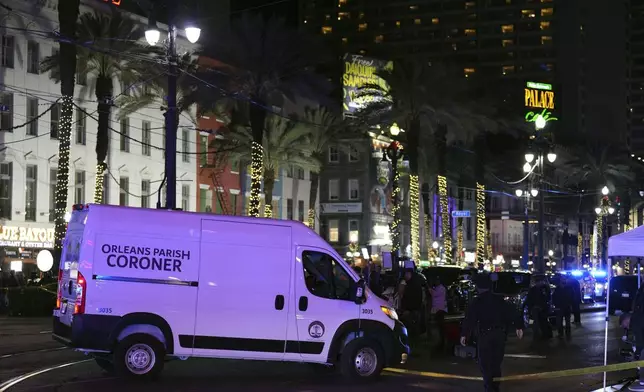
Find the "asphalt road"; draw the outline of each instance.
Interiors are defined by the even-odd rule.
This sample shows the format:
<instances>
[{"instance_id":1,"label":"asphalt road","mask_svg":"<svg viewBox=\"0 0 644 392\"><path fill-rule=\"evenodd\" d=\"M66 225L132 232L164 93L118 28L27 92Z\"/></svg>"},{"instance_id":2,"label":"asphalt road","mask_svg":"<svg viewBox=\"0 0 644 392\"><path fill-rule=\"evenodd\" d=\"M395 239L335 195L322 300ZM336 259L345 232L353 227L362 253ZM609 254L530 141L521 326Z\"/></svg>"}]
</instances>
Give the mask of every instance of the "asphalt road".
<instances>
[{"instance_id":1,"label":"asphalt road","mask_svg":"<svg viewBox=\"0 0 644 392\"><path fill-rule=\"evenodd\" d=\"M62 364L86 360L84 355L64 349L50 339L49 320L0 318L0 392L35 391L50 391L65 392L88 391L97 392L118 390L122 392L137 391L209 391L215 388L219 391L237 391L244 389L251 391L366 391L373 392L397 390L416 391L472 391L483 390L481 382L453 379L434 378L412 375L385 374L378 383L367 385L353 385L340 378L308 365L298 364L192 359L185 361L172 361L167 363L162 377L159 381L144 384L108 377L90 360L37 375L6 389L2 388L2 383L28 373ZM509 339L504 362L504 375L524 374L592 366L603 365L604 317L602 312L583 314L581 327L574 328L571 342L557 339L533 344L530 331L521 342L513 336ZM455 358L447 353L433 354L428 344L423 342L417 345L406 369L469 376L481 376L474 360ZM567 391L591 391L601 387L602 374L532 381L513 381L502 384L502 391L541 391L552 388ZM609 363L619 362L618 347L621 332L614 317L609 330ZM633 372L610 373L609 379L615 381Z\"/></svg>"}]
</instances>

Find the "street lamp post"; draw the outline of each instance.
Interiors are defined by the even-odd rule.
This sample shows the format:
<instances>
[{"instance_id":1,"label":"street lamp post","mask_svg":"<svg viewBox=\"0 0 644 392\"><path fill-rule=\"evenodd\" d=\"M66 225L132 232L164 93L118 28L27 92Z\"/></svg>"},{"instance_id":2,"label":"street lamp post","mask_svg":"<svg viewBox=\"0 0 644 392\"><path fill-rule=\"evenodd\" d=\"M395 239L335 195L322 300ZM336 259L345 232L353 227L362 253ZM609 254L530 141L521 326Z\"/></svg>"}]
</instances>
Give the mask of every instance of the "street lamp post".
<instances>
[{"instance_id":1,"label":"street lamp post","mask_svg":"<svg viewBox=\"0 0 644 392\"><path fill-rule=\"evenodd\" d=\"M392 244L392 250L393 266L398 266L398 261L400 254L400 225L399 184L398 161L401 157L400 150L403 150L401 145L397 140L392 140L386 150L386 155L391 162L392 168L392 192L391 196L392 200L392 222L390 225L390 233ZM395 122L390 128L389 131L392 137L397 137L402 131Z\"/></svg>"},{"instance_id":2,"label":"street lamp post","mask_svg":"<svg viewBox=\"0 0 644 392\"><path fill-rule=\"evenodd\" d=\"M529 226L530 222L529 217L529 201L530 197L536 197L539 193L537 189L533 188L529 190L525 190L519 189L515 190L515 194L519 197L524 197L524 213L523 242L523 246L522 267L527 270L529 265L530 230ZM528 154L526 154L526 159L528 159Z\"/></svg>"},{"instance_id":3,"label":"street lamp post","mask_svg":"<svg viewBox=\"0 0 644 392\"><path fill-rule=\"evenodd\" d=\"M175 24L175 20L177 12L177 0L167 0L168 16L168 35L166 56L168 61L168 80L167 103L167 110L165 114L165 127L166 131L165 144L165 169L166 191L166 204L165 208L172 210L176 208L176 165L177 119L177 105L176 101L177 89L177 69L178 57L176 47L176 41L177 29ZM154 18L150 16L147 30L145 32L146 41L152 46L156 45L160 38L160 33L156 25ZM188 24L185 29L186 38L192 43L196 43L199 38L201 30L193 24Z\"/></svg>"},{"instance_id":4,"label":"street lamp post","mask_svg":"<svg viewBox=\"0 0 644 392\"><path fill-rule=\"evenodd\" d=\"M544 265L544 235L545 231L544 226L544 186L545 164L545 158L552 164L556 161L557 155L552 151L549 143L541 131L546 127L546 121L540 114L536 119L535 124L535 128L537 135L533 136L534 141L537 151L536 157L537 161L535 164L539 169L539 187L538 185L539 201L538 228L538 252L539 254L536 267L538 271L542 272L545 270ZM535 154L531 152L526 154L526 162L530 157L535 158Z\"/></svg>"}]
</instances>

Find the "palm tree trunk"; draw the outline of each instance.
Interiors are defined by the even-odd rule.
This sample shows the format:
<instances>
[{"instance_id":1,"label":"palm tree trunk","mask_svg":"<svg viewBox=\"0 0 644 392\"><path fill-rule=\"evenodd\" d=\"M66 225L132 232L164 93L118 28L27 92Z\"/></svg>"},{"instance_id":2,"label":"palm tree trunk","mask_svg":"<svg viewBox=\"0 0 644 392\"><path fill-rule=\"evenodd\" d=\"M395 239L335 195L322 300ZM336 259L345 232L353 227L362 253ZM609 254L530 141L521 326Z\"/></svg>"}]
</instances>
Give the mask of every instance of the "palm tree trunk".
<instances>
[{"instance_id":1,"label":"palm tree trunk","mask_svg":"<svg viewBox=\"0 0 644 392\"><path fill-rule=\"evenodd\" d=\"M409 186L410 208L410 226L411 236L410 240L412 253L411 256L416 263L420 263L420 191L418 161L418 150L421 124L419 118L415 118L410 122L409 132L407 136L408 146L408 152L410 167Z\"/></svg>"},{"instance_id":2,"label":"palm tree trunk","mask_svg":"<svg viewBox=\"0 0 644 392\"><path fill-rule=\"evenodd\" d=\"M249 216L256 217L260 217L260 198L263 170L263 155L264 157L263 141L266 113L262 100L255 96L252 100L257 104L249 104L249 114L253 140L251 151L251 183L249 207Z\"/></svg>"},{"instance_id":3,"label":"palm tree trunk","mask_svg":"<svg viewBox=\"0 0 644 392\"><path fill-rule=\"evenodd\" d=\"M99 76L96 83L96 95L98 102L98 123L96 147L95 150L97 158L94 199L94 203L101 203L103 199L104 185L104 174L107 167L106 161L109 148L109 126L111 111L111 104L113 92L113 83L111 78Z\"/></svg>"},{"instance_id":4,"label":"palm tree trunk","mask_svg":"<svg viewBox=\"0 0 644 392\"><path fill-rule=\"evenodd\" d=\"M80 0L70 0L61 2L58 6L59 27L61 36L68 38L59 42L60 70L62 103L59 139L58 165L55 204L55 259L60 261L63 240L67 226L64 217L67 207L69 172L69 156L71 132L73 120L75 75L76 71L76 25L79 14Z\"/></svg>"},{"instance_id":5,"label":"palm tree trunk","mask_svg":"<svg viewBox=\"0 0 644 392\"><path fill-rule=\"evenodd\" d=\"M309 201L308 220L308 226L313 230L315 230L316 209L315 208L317 201L317 195L319 187L319 173L311 171L310 176L311 181Z\"/></svg>"},{"instance_id":6,"label":"palm tree trunk","mask_svg":"<svg viewBox=\"0 0 644 392\"><path fill-rule=\"evenodd\" d=\"M477 162L475 171L476 185L476 262L477 266L484 264L485 258L487 251L485 244L486 238L486 226L485 193L485 171L486 149L485 141L483 137L479 137L476 143L476 158Z\"/></svg>"},{"instance_id":7,"label":"palm tree trunk","mask_svg":"<svg viewBox=\"0 0 644 392\"><path fill-rule=\"evenodd\" d=\"M456 259L458 262L462 262L463 242L464 238L463 237L463 220L467 218L458 218L457 231L457 241L456 252L457 256ZM464 177L463 173L459 176L458 187L458 210L461 211L464 209Z\"/></svg>"},{"instance_id":8,"label":"palm tree trunk","mask_svg":"<svg viewBox=\"0 0 644 392\"><path fill-rule=\"evenodd\" d=\"M264 217L269 218L273 218L272 205L273 193L275 182L275 171L271 169L272 170L265 170L263 175L264 181L264 203L265 201L264 210Z\"/></svg>"},{"instance_id":9,"label":"palm tree trunk","mask_svg":"<svg viewBox=\"0 0 644 392\"><path fill-rule=\"evenodd\" d=\"M446 140L447 134L447 127L443 124L439 124L436 135L436 139L438 160L438 172L437 181L441 212L443 243L445 259L448 264L453 262L453 249L451 223L449 209L448 191L447 170L446 164L447 144Z\"/></svg>"}]
</instances>

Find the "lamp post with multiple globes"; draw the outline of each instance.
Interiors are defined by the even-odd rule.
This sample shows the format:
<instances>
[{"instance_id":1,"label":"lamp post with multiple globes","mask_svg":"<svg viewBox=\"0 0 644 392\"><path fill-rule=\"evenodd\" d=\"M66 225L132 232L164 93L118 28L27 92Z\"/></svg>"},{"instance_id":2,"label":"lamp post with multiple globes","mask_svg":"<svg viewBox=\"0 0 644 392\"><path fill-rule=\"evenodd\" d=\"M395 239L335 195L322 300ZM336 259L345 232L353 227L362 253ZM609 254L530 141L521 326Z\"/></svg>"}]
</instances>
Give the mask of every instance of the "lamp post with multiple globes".
<instances>
[{"instance_id":1,"label":"lamp post with multiple globes","mask_svg":"<svg viewBox=\"0 0 644 392\"><path fill-rule=\"evenodd\" d=\"M176 42L177 29L175 24L175 20L177 11L177 0L167 0L168 16L168 38L166 43L167 47L166 55L168 63L168 80L167 103L167 110L165 114L165 127L166 131L165 144L165 162L166 202L165 209L176 209L176 153L177 131L177 105L176 101L177 89L177 71L178 58L176 46ZM145 38L149 45L154 46L159 42L161 34L157 27L154 17L151 15L148 22L148 26L145 32ZM190 43L196 43L200 37L201 29L190 23L185 26L185 33L186 37Z\"/></svg>"},{"instance_id":2,"label":"lamp post with multiple globes","mask_svg":"<svg viewBox=\"0 0 644 392\"><path fill-rule=\"evenodd\" d=\"M523 239L523 252L521 264L523 269L527 270L529 265L530 232L529 206L531 197L534 198L538 196L539 192L536 188L532 188L528 190L516 189L515 193L518 198L524 197L524 216Z\"/></svg>"}]
</instances>

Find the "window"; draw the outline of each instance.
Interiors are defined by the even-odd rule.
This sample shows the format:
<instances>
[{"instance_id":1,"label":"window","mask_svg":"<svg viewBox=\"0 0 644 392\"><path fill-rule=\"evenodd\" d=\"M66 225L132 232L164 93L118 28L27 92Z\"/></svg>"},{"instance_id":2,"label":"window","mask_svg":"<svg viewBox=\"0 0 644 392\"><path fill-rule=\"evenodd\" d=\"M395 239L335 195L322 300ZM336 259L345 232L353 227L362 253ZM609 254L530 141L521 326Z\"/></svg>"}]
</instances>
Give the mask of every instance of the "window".
<instances>
[{"instance_id":1,"label":"window","mask_svg":"<svg viewBox=\"0 0 644 392\"><path fill-rule=\"evenodd\" d=\"M416 5L411 5L410 4L409 9L414 11L418 10L419 7Z\"/></svg>"},{"instance_id":2,"label":"window","mask_svg":"<svg viewBox=\"0 0 644 392\"><path fill-rule=\"evenodd\" d=\"M541 39L541 44L543 45L547 45L552 43L552 37L550 36L542 36Z\"/></svg>"},{"instance_id":3,"label":"window","mask_svg":"<svg viewBox=\"0 0 644 392\"><path fill-rule=\"evenodd\" d=\"M544 8L542 9L541 10L541 16L552 16L554 12L553 13L553 8Z\"/></svg>"},{"instance_id":4,"label":"window","mask_svg":"<svg viewBox=\"0 0 644 392\"><path fill-rule=\"evenodd\" d=\"M120 150L125 152L129 152L130 150L129 127L129 118L125 118L120 120Z\"/></svg>"},{"instance_id":5,"label":"window","mask_svg":"<svg viewBox=\"0 0 644 392\"><path fill-rule=\"evenodd\" d=\"M103 192L101 200L101 203L106 205L109 204L110 184L111 176L109 173L105 173L107 174L104 174L103 187Z\"/></svg>"},{"instance_id":6,"label":"window","mask_svg":"<svg viewBox=\"0 0 644 392\"><path fill-rule=\"evenodd\" d=\"M34 41L28 41L27 46L27 72L34 74L39 74L40 61L40 57L39 44Z\"/></svg>"},{"instance_id":7,"label":"window","mask_svg":"<svg viewBox=\"0 0 644 392\"><path fill-rule=\"evenodd\" d=\"M208 149L208 136L206 135L201 135L200 138L200 153L199 157L200 161L200 165L203 167L207 165L208 161L208 157L207 153Z\"/></svg>"},{"instance_id":8,"label":"window","mask_svg":"<svg viewBox=\"0 0 644 392\"><path fill-rule=\"evenodd\" d=\"M305 173L304 169L300 167L296 167L296 178L300 180L304 180L305 178Z\"/></svg>"},{"instance_id":9,"label":"window","mask_svg":"<svg viewBox=\"0 0 644 392\"><path fill-rule=\"evenodd\" d=\"M231 159L231 173L239 173L240 169L240 161L238 157L234 157L232 158Z\"/></svg>"},{"instance_id":10,"label":"window","mask_svg":"<svg viewBox=\"0 0 644 392\"><path fill-rule=\"evenodd\" d=\"M333 219L328 221L328 241L334 243L340 242L339 241L339 222L337 219Z\"/></svg>"},{"instance_id":11,"label":"window","mask_svg":"<svg viewBox=\"0 0 644 392\"><path fill-rule=\"evenodd\" d=\"M151 123L148 121L142 121L142 155L146 156L150 156L151 154Z\"/></svg>"},{"instance_id":12,"label":"window","mask_svg":"<svg viewBox=\"0 0 644 392\"><path fill-rule=\"evenodd\" d=\"M332 27L330 26L322 26L322 34L328 34L332 33Z\"/></svg>"},{"instance_id":13,"label":"window","mask_svg":"<svg viewBox=\"0 0 644 392\"><path fill-rule=\"evenodd\" d=\"M521 11L522 15L522 18L533 18L536 16L534 10L526 9L525 9Z\"/></svg>"},{"instance_id":14,"label":"window","mask_svg":"<svg viewBox=\"0 0 644 392\"><path fill-rule=\"evenodd\" d=\"M189 135L188 130L184 129L182 131L182 161L186 163L190 162L189 147Z\"/></svg>"},{"instance_id":15,"label":"window","mask_svg":"<svg viewBox=\"0 0 644 392\"><path fill-rule=\"evenodd\" d=\"M348 38L346 37L342 37L341 41L342 41L343 44L347 44L348 42Z\"/></svg>"},{"instance_id":16,"label":"window","mask_svg":"<svg viewBox=\"0 0 644 392\"><path fill-rule=\"evenodd\" d=\"M350 13L348 12L338 12L338 20L347 19L345 18L350 18Z\"/></svg>"},{"instance_id":17,"label":"window","mask_svg":"<svg viewBox=\"0 0 644 392\"><path fill-rule=\"evenodd\" d=\"M305 217L304 210L304 201L302 200L298 200L298 220L301 222L305 222L304 215Z\"/></svg>"},{"instance_id":18,"label":"window","mask_svg":"<svg viewBox=\"0 0 644 392\"><path fill-rule=\"evenodd\" d=\"M432 18L432 24L435 25L439 24L440 22L439 18Z\"/></svg>"},{"instance_id":19,"label":"window","mask_svg":"<svg viewBox=\"0 0 644 392\"><path fill-rule=\"evenodd\" d=\"M382 43L384 39L384 36L382 35L378 35L374 38L374 42L377 43Z\"/></svg>"},{"instance_id":20,"label":"window","mask_svg":"<svg viewBox=\"0 0 644 392\"><path fill-rule=\"evenodd\" d=\"M84 204L85 198L85 187L86 183L85 182L86 178L85 175L85 171L75 171L75 181L74 186L75 190L74 195L74 204Z\"/></svg>"},{"instance_id":21,"label":"window","mask_svg":"<svg viewBox=\"0 0 644 392\"><path fill-rule=\"evenodd\" d=\"M465 77L469 77L470 75L475 73L475 68L464 68L464 73Z\"/></svg>"},{"instance_id":22,"label":"window","mask_svg":"<svg viewBox=\"0 0 644 392\"><path fill-rule=\"evenodd\" d=\"M363 32L361 31L366 31L366 30L368 26L368 24L366 23L360 23L358 26L358 31Z\"/></svg>"},{"instance_id":23,"label":"window","mask_svg":"<svg viewBox=\"0 0 644 392\"><path fill-rule=\"evenodd\" d=\"M199 191L199 212L206 212L207 200L207 189L200 188Z\"/></svg>"},{"instance_id":24,"label":"window","mask_svg":"<svg viewBox=\"0 0 644 392\"><path fill-rule=\"evenodd\" d=\"M332 179L330 180L329 181L329 186L328 190L329 194L329 200L339 200L340 189L339 184L339 180L337 179Z\"/></svg>"},{"instance_id":25,"label":"window","mask_svg":"<svg viewBox=\"0 0 644 392\"><path fill-rule=\"evenodd\" d=\"M13 122L13 94L5 92L0 95L0 130L12 132Z\"/></svg>"},{"instance_id":26,"label":"window","mask_svg":"<svg viewBox=\"0 0 644 392\"><path fill-rule=\"evenodd\" d=\"M150 181L148 180L142 180L141 183L141 207L144 208L149 208L150 190Z\"/></svg>"},{"instance_id":27,"label":"window","mask_svg":"<svg viewBox=\"0 0 644 392\"><path fill-rule=\"evenodd\" d=\"M472 230L472 219L474 218L468 218L470 219L465 219L466 227L466 240L468 241L472 240L473 235Z\"/></svg>"},{"instance_id":28,"label":"window","mask_svg":"<svg viewBox=\"0 0 644 392\"><path fill-rule=\"evenodd\" d=\"M353 147L351 147L351 149L349 153L349 162L358 162L359 160L359 152L357 148Z\"/></svg>"},{"instance_id":29,"label":"window","mask_svg":"<svg viewBox=\"0 0 644 392\"><path fill-rule=\"evenodd\" d=\"M85 145L86 143L86 115L84 111L77 107L76 112L76 144Z\"/></svg>"},{"instance_id":30,"label":"window","mask_svg":"<svg viewBox=\"0 0 644 392\"><path fill-rule=\"evenodd\" d=\"M501 28L502 33L510 33L514 32L514 25L502 25Z\"/></svg>"},{"instance_id":31,"label":"window","mask_svg":"<svg viewBox=\"0 0 644 392\"><path fill-rule=\"evenodd\" d=\"M333 146L329 147L329 154L328 159L329 163L338 163L339 161L339 151L337 147Z\"/></svg>"},{"instance_id":32,"label":"window","mask_svg":"<svg viewBox=\"0 0 644 392\"><path fill-rule=\"evenodd\" d=\"M544 21L540 22L540 29L542 30L546 30L550 28L550 22L548 21Z\"/></svg>"},{"instance_id":33,"label":"window","mask_svg":"<svg viewBox=\"0 0 644 392\"><path fill-rule=\"evenodd\" d=\"M467 36L472 36L476 35L476 29L464 29L464 34Z\"/></svg>"},{"instance_id":34,"label":"window","mask_svg":"<svg viewBox=\"0 0 644 392\"><path fill-rule=\"evenodd\" d=\"M466 201L467 200L472 200L473 198L473 191L469 190L467 190L465 194Z\"/></svg>"},{"instance_id":35,"label":"window","mask_svg":"<svg viewBox=\"0 0 644 392\"><path fill-rule=\"evenodd\" d=\"M349 195L348 195L350 200L357 200L359 197L359 180L357 179L349 179L348 182L348 191Z\"/></svg>"},{"instance_id":36,"label":"window","mask_svg":"<svg viewBox=\"0 0 644 392\"><path fill-rule=\"evenodd\" d=\"M289 198L287 200L287 219L289 220L293 220L293 200Z\"/></svg>"},{"instance_id":37,"label":"window","mask_svg":"<svg viewBox=\"0 0 644 392\"><path fill-rule=\"evenodd\" d=\"M55 222L55 209L56 195L57 173L57 169L50 169L49 184L49 222Z\"/></svg>"},{"instance_id":38,"label":"window","mask_svg":"<svg viewBox=\"0 0 644 392\"><path fill-rule=\"evenodd\" d=\"M122 206L128 206L129 204L129 178L127 177L120 177L119 184L119 205Z\"/></svg>"},{"instance_id":39,"label":"window","mask_svg":"<svg viewBox=\"0 0 644 392\"><path fill-rule=\"evenodd\" d=\"M59 135L60 108L60 104L55 102L52 106L50 113L50 139L58 139Z\"/></svg>"},{"instance_id":40,"label":"window","mask_svg":"<svg viewBox=\"0 0 644 392\"><path fill-rule=\"evenodd\" d=\"M351 219L353 220L349 220L349 241L353 243L355 243L359 242L359 220L355 220Z\"/></svg>"},{"instance_id":41,"label":"window","mask_svg":"<svg viewBox=\"0 0 644 392\"><path fill-rule=\"evenodd\" d=\"M0 218L2 219L11 220L12 214L11 215L12 201L12 165L11 161L6 163L0 163Z\"/></svg>"},{"instance_id":42,"label":"window","mask_svg":"<svg viewBox=\"0 0 644 392\"><path fill-rule=\"evenodd\" d=\"M308 251L304 251L302 256L305 283L310 293L318 297L330 299L351 300L354 281L341 265L330 256L322 252Z\"/></svg>"},{"instance_id":43,"label":"window","mask_svg":"<svg viewBox=\"0 0 644 392\"><path fill-rule=\"evenodd\" d=\"M515 69L515 66L513 65L509 65L511 66L503 66L502 69L502 74L505 75L512 73L514 73Z\"/></svg>"},{"instance_id":44,"label":"window","mask_svg":"<svg viewBox=\"0 0 644 392\"><path fill-rule=\"evenodd\" d=\"M14 68L15 44L15 39L13 36L3 35L2 40L1 66L7 68Z\"/></svg>"},{"instance_id":45,"label":"window","mask_svg":"<svg viewBox=\"0 0 644 392\"><path fill-rule=\"evenodd\" d=\"M37 120L39 108L38 107L39 103L37 98L27 97L27 120L29 123L27 127L26 134L29 136L38 136L38 120Z\"/></svg>"},{"instance_id":46,"label":"window","mask_svg":"<svg viewBox=\"0 0 644 392\"><path fill-rule=\"evenodd\" d=\"M293 178L293 166L291 165L289 165L286 170L286 174L287 178Z\"/></svg>"},{"instance_id":47,"label":"window","mask_svg":"<svg viewBox=\"0 0 644 392\"><path fill-rule=\"evenodd\" d=\"M190 207L189 203L190 193L190 185L186 184L182 184L182 210L185 211L189 211Z\"/></svg>"},{"instance_id":48,"label":"window","mask_svg":"<svg viewBox=\"0 0 644 392\"><path fill-rule=\"evenodd\" d=\"M37 165L26 165L26 183L25 206L25 221L36 221L37 190Z\"/></svg>"},{"instance_id":49,"label":"window","mask_svg":"<svg viewBox=\"0 0 644 392\"><path fill-rule=\"evenodd\" d=\"M502 46L505 47L512 46L514 44L514 40L510 39L506 39L502 40Z\"/></svg>"},{"instance_id":50,"label":"window","mask_svg":"<svg viewBox=\"0 0 644 392\"><path fill-rule=\"evenodd\" d=\"M401 27L401 21L397 21L395 22L396 26L397 27Z\"/></svg>"}]
</instances>

